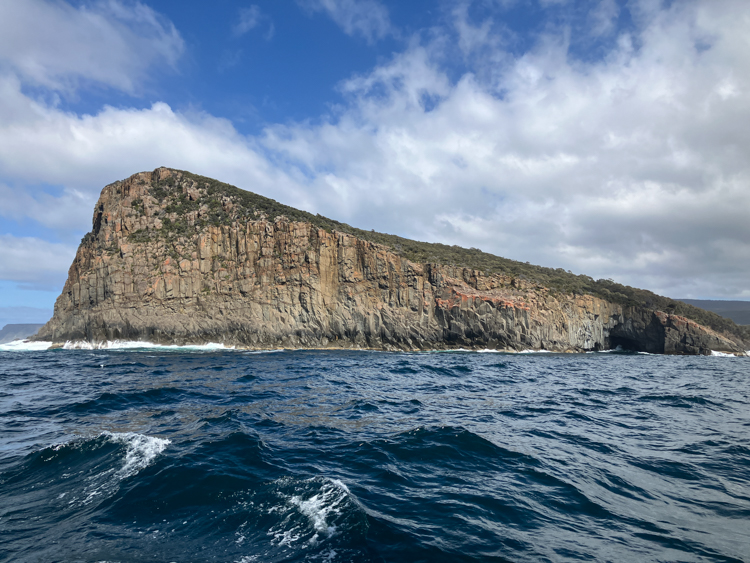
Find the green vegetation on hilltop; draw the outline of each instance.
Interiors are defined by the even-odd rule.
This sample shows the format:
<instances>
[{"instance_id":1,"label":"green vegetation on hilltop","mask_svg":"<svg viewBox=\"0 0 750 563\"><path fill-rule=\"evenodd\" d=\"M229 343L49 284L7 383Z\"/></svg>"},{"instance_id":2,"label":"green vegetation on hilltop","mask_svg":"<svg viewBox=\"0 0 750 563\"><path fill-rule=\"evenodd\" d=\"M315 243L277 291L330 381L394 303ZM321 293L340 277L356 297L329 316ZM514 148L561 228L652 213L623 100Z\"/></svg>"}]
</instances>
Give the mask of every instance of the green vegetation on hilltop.
<instances>
[{"instance_id":1,"label":"green vegetation on hilltop","mask_svg":"<svg viewBox=\"0 0 750 563\"><path fill-rule=\"evenodd\" d=\"M685 317L719 332L726 333L750 342L750 327L740 327L730 320L713 313L680 301L657 295L652 292L623 285L610 280L597 280L585 275L577 275L559 268L554 269L511 260L490 254L474 248L469 249L437 243L419 242L394 235L362 230L343 223L282 204L274 200L213 179L182 171L183 178L194 181L208 195L208 200L191 201L182 190L177 195L174 190L181 183L173 175L153 185L150 193L160 201L168 200L165 212L177 214L177 220L164 222L166 229L177 234L188 234L187 223L179 218L187 213L198 210L200 205L207 205L210 214L203 224L224 225L243 217L255 221L262 215L271 220L284 215L289 221L308 222L329 232L338 231L353 235L361 239L389 247L400 256L417 263L434 263L474 269L490 274L497 273L534 282L554 292L568 294L589 294L621 305L659 310ZM234 207L231 214L224 210L224 203L228 198Z\"/></svg>"}]
</instances>

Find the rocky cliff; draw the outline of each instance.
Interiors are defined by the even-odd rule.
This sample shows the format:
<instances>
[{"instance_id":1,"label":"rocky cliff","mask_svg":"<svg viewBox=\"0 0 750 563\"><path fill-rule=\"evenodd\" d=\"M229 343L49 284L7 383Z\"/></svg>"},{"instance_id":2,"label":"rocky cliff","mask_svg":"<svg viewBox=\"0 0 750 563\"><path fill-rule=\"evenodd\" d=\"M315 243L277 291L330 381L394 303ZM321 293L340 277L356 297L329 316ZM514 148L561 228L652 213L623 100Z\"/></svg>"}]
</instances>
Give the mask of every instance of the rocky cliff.
<instances>
[{"instance_id":1,"label":"rocky cliff","mask_svg":"<svg viewBox=\"0 0 750 563\"><path fill-rule=\"evenodd\" d=\"M618 346L650 352L698 354L712 351L741 352L745 345L736 335L723 334L679 316L642 307L623 305L592 295L565 293L520 277L434 263L416 263L399 254L397 249L330 228L330 221L281 206L275 202L186 172L163 168L141 173L104 187L95 209L92 231L82 241L51 319L35 338L57 342L81 340L92 342L121 339L183 344L213 342L256 348L281 347L355 347L385 349L437 349L449 347L575 351L608 349Z\"/></svg>"}]
</instances>

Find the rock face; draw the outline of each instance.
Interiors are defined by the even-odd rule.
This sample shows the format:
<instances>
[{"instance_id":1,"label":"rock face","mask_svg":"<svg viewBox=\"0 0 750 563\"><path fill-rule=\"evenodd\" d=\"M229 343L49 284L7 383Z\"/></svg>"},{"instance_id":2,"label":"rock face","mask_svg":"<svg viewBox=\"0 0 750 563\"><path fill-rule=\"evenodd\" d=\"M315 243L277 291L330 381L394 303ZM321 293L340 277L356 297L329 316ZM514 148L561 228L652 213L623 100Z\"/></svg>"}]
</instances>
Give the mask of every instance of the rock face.
<instances>
[{"instance_id":1,"label":"rock face","mask_svg":"<svg viewBox=\"0 0 750 563\"><path fill-rule=\"evenodd\" d=\"M617 346L657 353L708 353L712 350L740 353L743 344L681 317L639 308L625 308L593 296L556 294L534 283L504 275L485 275L481 271L427 263L412 263L385 246L281 216L270 217L245 205L234 193L225 193L187 173L162 168L105 186L94 211L93 230L82 241L52 319L40 331L35 339L59 342L81 340L92 342L121 339L180 344L214 342L254 348L283 347L356 347L382 349L437 349L450 347L576 351L608 349Z\"/></svg>"}]
</instances>

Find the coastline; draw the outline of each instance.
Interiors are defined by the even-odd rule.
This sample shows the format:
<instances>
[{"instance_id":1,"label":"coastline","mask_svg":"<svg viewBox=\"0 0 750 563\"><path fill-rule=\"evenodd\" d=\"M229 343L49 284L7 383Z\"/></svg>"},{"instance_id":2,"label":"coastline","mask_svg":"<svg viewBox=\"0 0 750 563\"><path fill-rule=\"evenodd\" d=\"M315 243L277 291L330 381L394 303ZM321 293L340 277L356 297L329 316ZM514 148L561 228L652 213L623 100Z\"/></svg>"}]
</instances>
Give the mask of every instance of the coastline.
<instances>
[{"instance_id":1,"label":"coastline","mask_svg":"<svg viewBox=\"0 0 750 563\"><path fill-rule=\"evenodd\" d=\"M509 348L495 349L478 346L474 347L458 346L454 347L448 346L426 349L403 349L395 347L365 347L345 342L338 346L304 347L257 347L238 345L230 345L214 342L178 344L163 344L146 341L127 341L121 340L94 342L82 341L68 341L64 343L45 341L20 340L0 345L0 351L19 351L96 350L147 350L197 352L228 351L249 352L314 351L349 351L403 353L453 353L457 352L492 353L517 355L532 354L584 354L629 353L634 351L625 350L620 347L603 350L582 350L568 349L562 350L528 349L519 350ZM730 353L712 350L708 357L750 357L750 350L740 353ZM695 356L691 354L651 354L644 352L634 352L643 355Z\"/></svg>"}]
</instances>

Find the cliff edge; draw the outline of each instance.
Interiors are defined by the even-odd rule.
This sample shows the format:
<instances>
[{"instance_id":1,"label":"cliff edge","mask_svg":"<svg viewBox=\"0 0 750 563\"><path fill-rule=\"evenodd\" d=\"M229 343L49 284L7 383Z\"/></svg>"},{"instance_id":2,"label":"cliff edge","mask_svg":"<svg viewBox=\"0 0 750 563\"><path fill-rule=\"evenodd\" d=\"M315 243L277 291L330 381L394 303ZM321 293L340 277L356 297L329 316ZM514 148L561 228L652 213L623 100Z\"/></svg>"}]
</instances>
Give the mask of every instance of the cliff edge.
<instances>
[{"instance_id":1,"label":"cliff edge","mask_svg":"<svg viewBox=\"0 0 750 563\"><path fill-rule=\"evenodd\" d=\"M707 326L670 311L661 311L624 299L608 299L609 288L594 294L547 285L503 267L495 271L410 260L396 245L382 244L390 235L370 234L188 172L160 168L105 186L95 208L92 231L83 238L51 319L38 333L35 340L96 342L121 339L180 344L214 342L253 348L286 347L356 347L382 349L490 348L512 350L588 351L621 347L653 353L706 354L713 350L740 354L747 348L741 334ZM416 242L431 251L443 246Z\"/></svg>"}]
</instances>

